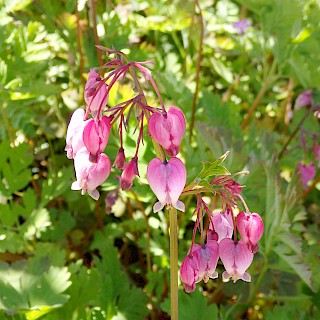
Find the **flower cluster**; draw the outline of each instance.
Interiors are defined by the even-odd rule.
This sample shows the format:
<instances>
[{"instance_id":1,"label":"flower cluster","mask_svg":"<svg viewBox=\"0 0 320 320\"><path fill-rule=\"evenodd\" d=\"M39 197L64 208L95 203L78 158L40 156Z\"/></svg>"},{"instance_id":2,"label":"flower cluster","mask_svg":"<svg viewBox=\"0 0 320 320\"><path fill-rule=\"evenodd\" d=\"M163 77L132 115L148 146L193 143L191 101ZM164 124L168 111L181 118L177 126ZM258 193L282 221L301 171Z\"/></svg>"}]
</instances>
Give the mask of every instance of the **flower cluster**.
<instances>
[{"instance_id":1,"label":"flower cluster","mask_svg":"<svg viewBox=\"0 0 320 320\"><path fill-rule=\"evenodd\" d=\"M167 206L185 212L185 204L178 199L182 193L193 192L193 183L185 187L187 175L185 165L178 157L181 142L186 129L186 121L183 113L179 108L172 106L166 110L162 98L149 69L144 65L149 62L132 62L121 52L98 46L103 50L116 56L101 67L98 74L95 70L90 70L84 93L86 108L75 110L68 126L65 149L68 158L74 160L76 179L71 188L75 190L81 190L83 195L87 192L94 200L100 197L97 187L109 177L112 167L109 157L105 154L112 126L116 124L119 137L119 149L112 165L121 172L120 186L106 197L106 210L110 210L112 204L116 201L118 189L127 190L132 187L135 176L139 176L139 148L143 141L145 124L147 123L149 135L152 139L158 156L152 159L147 166L146 175L150 187L158 199L152 208L155 213ZM257 243L262 236L264 228L262 220L257 213L250 213L241 195L242 187L230 176L219 176L207 183L204 189L199 188L194 192L197 196L197 205L195 211L197 217L193 232L192 243L187 255L181 266L181 278L187 293L195 290L196 282L219 277L216 268L220 257L225 269L221 277L228 279L250 281L250 275L246 272L259 248ZM129 72L134 81L135 97L108 108L110 92L116 82L124 79ZM123 131L128 129L129 119L133 114L135 116L137 136L135 152L132 158L127 162L123 140ZM161 108L149 106L136 74L137 70L142 74L147 82L150 82L159 100ZM211 193L221 199L222 205L221 212L212 213L200 195L202 191ZM240 199L246 210L235 215L237 203ZM201 232L201 244L195 243L197 229ZM203 227L203 221L207 215L208 224ZM242 239L238 241L238 233Z\"/></svg>"},{"instance_id":2,"label":"flower cluster","mask_svg":"<svg viewBox=\"0 0 320 320\"><path fill-rule=\"evenodd\" d=\"M230 177L223 176L214 179L210 184L221 187L217 190L222 200L222 211L218 212L212 213L200 195L197 196L197 206L195 210L197 217L194 227L191 246L186 257L182 263L180 271L180 276L186 292L191 292L195 290L196 284L202 280L206 283L210 278L214 279L218 277L216 269L219 258L220 258L225 268L222 277L225 281L233 277L234 283L239 279L249 282L252 278L246 271L252 263L254 254L259 250L258 243L264 232L264 226L261 217L256 213L250 213L241 195L242 187ZM245 206L247 212L241 212L236 215L236 200L239 199ZM197 230L201 231L202 244L195 244L195 238ZM208 224L206 229L202 226L205 215L208 217ZM238 241L238 232L241 238Z\"/></svg>"},{"instance_id":3,"label":"flower cluster","mask_svg":"<svg viewBox=\"0 0 320 320\"><path fill-rule=\"evenodd\" d=\"M86 109L76 109L72 116L67 130L66 147L67 157L74 160L74 164L76 175L76 180L72 185L72 190L82 190L82 194L88 193L92 198L98 199L100 195L96 188L107 179L111 171L111 162L109 158L104 152L106 148L112 125L117 123L120 143L119 149L113 164L115 168L122 171L120 179L120 186L122 190L129 190L132 186L135 176L139 176L138 161L138 153L140 144L143 140L144 124L148 119L148 132L155 143L163 148L163 157L151 160L148 166L146 175L151 188L159 200L154 206L154 212L160 211L165 205L172 206L184 212L184 204L178 199L186 183L186 170L182 161L176 157L179 152L180 144L184 134L186 126L184 114L179 108L172 106L166 111L160 94L149 69L142 65L146 63L131 62L120 52L102 48L109 54L114 53L116 57L100 68L100 73L107 73L103 79L93 68L89 73L84 93L84 99L86 103ZM130 72L134 79L135 89L139 92L135 97L110 108L107 107L110 91L116 82L123 79ZM133 157L127 163L123 143L123 129L127 129L131 114L135 114L139 132L136 144L136 151ZM149 106L139 83L135 70L139 70L152 85L160 101L161 109L154 108ZM165 153L171 158L167 161ZM136 112L131 112L134 107Z\"/></svg>"}]
</instances>

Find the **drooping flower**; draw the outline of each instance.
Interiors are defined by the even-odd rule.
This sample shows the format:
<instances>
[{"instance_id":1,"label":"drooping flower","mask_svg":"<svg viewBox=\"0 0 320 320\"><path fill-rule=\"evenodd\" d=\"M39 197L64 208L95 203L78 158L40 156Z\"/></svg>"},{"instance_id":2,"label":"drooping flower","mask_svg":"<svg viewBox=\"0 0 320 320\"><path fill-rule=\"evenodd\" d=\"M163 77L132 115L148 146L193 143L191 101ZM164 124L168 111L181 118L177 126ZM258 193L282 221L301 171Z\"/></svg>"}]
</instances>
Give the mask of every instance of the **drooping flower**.
<instances>
[{"instance_id":1,"label":"drooping flower","mask_svg":"<svg viewBox=\"0 0 320 320\"><path fill-rule=\"evenodd\" d=\"M175 157L179 152L179 147L185 131L186 127L186 121L183 112L178 108L173 106L169 108L168 112L165 114L163 114L156 112L151 115L148 125L149 133L153 139L161 145L166 151L169 156Z\"/></svg>"},{"instance_id":2,"label":"drooping flower","mask_svg":"<svg viewBox=\"0 0 320 320\"><path fill-rule=\"evenodd\" d=\"M90 119L86 124L83 131L83 141L87 149L90 153L90 160L94 163L98 155L103 152L108 142L110 131L110 118L106 116L102 116L100 120Z\"/></svg>"},{"instance_id":3,"label":"drooping flower","mask_svg":"<svg viewBox=\"0 0 320 320\"><path fill-rule=\"evenodd\" d=\"M199 268L198 263L198 259L191 254L188 254L182 263L182 264L180 268L180 274L181 280L184 286L185 291L188 293L192 292L195 290L197 281L198 281ZM200 246L198 245L193 245L196 246Z\"/></svg>"},{"instance_id":4,"label":"drooping flower","mask_svg":"<svg viewBox=\"0 0 320 320\"><path fill-rule=\"evenodd\" d=\"M216 238L218 242L219 243L222 239L227 238L231 238L233 234L233 222L232 213L224 212L225 213L216 212L210 217L211 223L209 224L208 237L211 239L215 233L217 235ZM213 232L214 234L211 233Z\"/></svg>"},{"instance_id":5,"label":"drooping flower","mask_svg":"<svg viewBox=\"0 0 320 320\"><path fill-rule=\"evenodd\" d=\"M249 24L248 19L243 19L239 21L238 21L233 24L233 26L237 31L239 35L240 33L240 35L244 33L246 29L250 27L250 22Z\"/></svg>"},{"instance_id":6,"label":"drooping flower","mask_svg":"<svg viewBox=\"0 0 320 320\"><path fill-rule=\"evenodd\" d=\"M194 244L192 248L192 252L186 256L181 266L180 271L180 276L184 286L186 292L191 292L195 290L196 284L202 280L206 283L208 282L209 278L214 279L218 277L218 273L216 272L216 268L219 257L219 247L217 241L210 240L203 247L198 244Z\"/></svg>"},{"instance_id":7,"label":"drooping flower","mask_svg":"<svg viewBox=\"0 0 320 320\"><path fill-rule=\"evenodd\" d=\"M113 164L118 170L122 170L124 168L126 161L124 150L122 147L120 147L116 156L115 160Z\"/></svg>"},{"instance_id":8,"label":"drooping flower","mask_svg":"<svg viewBox=\"0 0 320 320\"><path fill-rule=\"evenodd\" d=\"M193 251L194 256L195 256L198 261L199 272L198 275L198 279L197 283L203 279L205 283L210 279L208 278L214 279L218 277L218 273L216 272L216 268L219 257L219 249L218 242L214 240L208 240L205 246L200 246L200 249Z\"/></svg>"},{"instance_id":9,"label":"drooping flower","mask_svg":"<svg viewBox=\"0 0 320 320\"><path fill-rule=\"evenodd\" d=\"M67 156L69 159L73 159L78 151L83 147L84 147L83 136L83 132L85 124L86 126L87 121L83 120L85 115L85 110L80 108L78 108L73 113L68 126L66 138L66 144L65 151L67 151Z\"/></svg>"},{"instance_id":10,"label":"drooping flower","mask_svg":"<svg viewBox=\"0 0 320 320\"><path fill-rule=\"evenodd\" d=\"M146 176L152 190L155 194L159 201L155 203L153 208L154 212L160 211L166 204L171 205L175 208L183 212L185 209L184 203L178 200L178 199L182 192L186 182L186 169L183 163L180 159L174 157L167 161L162 162L160 159L156 158L152 159L148 165L147 170Z\"/></svg>"},{"instance_id":11,"label":"drooping flower","mask_svg":"<svg viewBox=\"0 0 320 320\"><path fill-rule=\"evenodd\" d=\"M299 94L296 100L294 107L297 111L298 110L302 108L312 104L312 90L310 89L306 91Z\"/></svg>"},{"instance_id":12,"label":"drooping flower","mask_svg":"<svg viewBox=\"0 0 320 320\"><path fill-rule=\"evenodd\" d=\"M303 189L307 189L309 181L310 181L314 178L316 173L316 169L314 163L312 162L308 165L304 165L303 163L299 162L298 165L298 172L299 172L301 176L302 186L303 184Z\"/></svg>"},{"instance_id":13,"label":"drooping flower","mask_svg":"<svg viewBox=\"0 0 320 320\"><path fill-rule=\"evenodd\" d=\"M259 247L257 243L261 238L263 234L264 230L264 225L261 217L256 213L250 213L240 212L236 218L236 222L237 228L240 234L242 241L247 244L250 251L254 253L258 251Z\"/></svg>"},{"instance_id":14,"label":"drooping flower","mask_svg":"<svg viewBox=\"0 0 320 320\"><path fill-rule=\"evenodd\" d=\"M84 97L85 100L87 105L87 108L89 108L89 113L91 113L95 119L100 109L101 110L107 103L108 99L107 85L106 84L101 78L97 72L96 73L94 69L92 69L88 75L88 79L85 86Z\"/></svg>"},{"instance_id":15,"label":"drooping flower","mask_svg":"<svg viewBox=\"0 0 320 320\"><path fill-rule=\"evenodd\" d=\"M233 277L235 283L239 279L249 282L251 281L251 277L246 271L251 264L253 259L254 254L249 250L247 245L241 240L237 242L225 237L219 244L219 255L222 262L226 270L222 275L223 279L226 280Z\"/></svg>"},{"instance_id":16,"label":"drooping flower","mask_svg":"<svg viewBox=\"0 0 320 320\"><path fill-rule=\"evenodd\" d=\"M131 161L126 164L122 173L120 180L120 185L122 190L128 190L132 187L133 183L133 181L136 175L139 176L138 165L138 159L136 156L132 158Z\"/></svg>"},{"instance_id":17,"label":"drooping flower","mask_svg":"<svg viewBox=\"0 0 320 320\"><path fill-rule=\"evenodd\" d=\"M87 192L93 199L97 200L100 195L96 188L107 179L110 173L111 169L111 163L107 155L103 153L99 154L97 158L96 162L91 162L89 158L91 153L84 147L78 151L76 156L74 160L74 164L76 173L77 180L72 183L71 190L82 190L83 195Z\"/></svg>"}]
</instances>

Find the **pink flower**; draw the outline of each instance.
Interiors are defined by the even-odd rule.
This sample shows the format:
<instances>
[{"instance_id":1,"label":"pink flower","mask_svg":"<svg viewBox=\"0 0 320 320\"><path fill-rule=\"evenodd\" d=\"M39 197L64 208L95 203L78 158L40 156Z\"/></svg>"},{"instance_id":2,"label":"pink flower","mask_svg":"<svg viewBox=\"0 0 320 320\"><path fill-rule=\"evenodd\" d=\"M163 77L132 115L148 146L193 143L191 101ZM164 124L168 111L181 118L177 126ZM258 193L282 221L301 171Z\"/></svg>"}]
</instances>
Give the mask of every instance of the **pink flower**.
<instances>
[{"instance_id":1,"label":"pink flower","mask_svg":"<svg viewBox=\"0 0 320 320\"><path fill-rule=\"evenodd\" d=\"M201 247L198 250L194 251L193 249L193 254L196 258L198 260L198 264L199 270L197 283L203 279L205 283L211 278L214 279L218 277L218 273L215 271L219 257L219 249L218 242L214 240L208 240L205 246Z\"/></svg>"},{"instance_id":2,"label":"pink flower","mask_svg":"<svg viewBox=\"0 0 320 320\"><path fill-rule=\"evenodd\" d=\"M182 263L182 264L180 268L180 274L181 280L184 286L185 292L189 293L194 291L196 287L196 283L198 282L198 276L199 272L198 259L194 256L191 253L189 256L188 254ZM197 246L201 247L199 245L194 245L194 247Z\"/></svg>"},{"instance_id":3,"label":"pink flower","mask_svg":"<svg viewBox=\"0 0 320 320\"><path fill-rule=\"evenodd\" d=\"M83 129L87 122L83 120L85 115L85 110L80 108L75 110L70 120L67 131L66 140L66 144L65 151L67 151L67 156L69 159L73 159L76 155L77 152L83 147L84 147L83 136Z\"/></svg>"},{"instance_id":4,"label":"pink flower","mask_svg":"<svg viewBox=\"0 0 320 320\"><path fill-rule=\"evenodd\" d=\"M233 277L235 283L239 279L249 282L251 281L251 277L246 271L251 264L253 259L253 253L249 250L247 245L241 239L238 243L228 238L224 238L219 244L219 255L221 259L226 270L222 275L223 279L226 280Z\"/></svg>"},{"instance_id":5,"label":"pink flower","mask_svg":"<svg viewBox=\"0 0 320 320\"><path fill-rule=\"evenodd\" d=\"M210 278L214 279L218 277L218 273L216 272L216 268L219 257L219 247L217 241L209 240L205 246L201 246L198 244L194 244L192 248L192 253L188 254L181 265L180 272L181 281L182 281L186 292L191 292L195 290L196 284L202 280L206 283Z\"/></svg>"},{"instance_id":6,"label":"pink flower","mask_svg":"<svg viewBox=\"0 0 320 320\"><path fill-rule=\"evenodd\" d=\"M298 164L298 172L300 173L303 187L303 189L307 189L309 181L310 181L315 177L316 171L314 163L312 161L309 165L305 165L300 162Z\"/></svg>"},{"instance_id":7,"label":"pink flower","mask_svg":"<svg viewBox=\"0 0 320 320\"><path fill-rule=\"evenodd\" d=\"M138 162L138 158L135 156L136 157L132 158L130 162L125 165L120 180L120 185L122 190L128 190L132 187L133 181L136 175L140 176L139 175L138 166L137 160Z\"/></svg>"},{"instance_id":8,"label":"pink flower","mask_svg":"<svg viewBox=\"0 0 320 320\"><path fill-rule=\"evenodd\" d=\"M312 90L310 89L304 92L299 94L296 100L294 108L297 110L312 104Z\"/></svg>"},{"instance_id":9,"label":"pink flower","mask_svg":"<svg viewBox=\"0 0 320 320\"><path fill-rule=\"evenodd\" d=\"M179 153L179 147L185 131L186 127L186 121L183 112L179 108L175 107L170 107L168 111L165 115L156 112L151 115L148 125L149 133L153 139L161 145L166 151L168 155L174 157Z\"/></svg>"},{"instance_id":10,"label":"pink flower","mask_svg":"<svg viewBox=\"0 0 320 320\"><path fill-rule=\"evenodd\" d=\"M107 144L110 132L110 118L106 116L102 116L99 120L92 119L88 120L84 128L83 133L83 141L87 149L90 153L90 160L94 163L98 155L103 152Z\"/></svg>"},{"instance_id":11,"label":"pink flower","mask_svg":"<svg viewBox=\"0 0 320 320\"><path fill-rule=\"evenodd\" d=\"M84 147L80 150L79 150L74 160L76 175L77 180L72 183L71 190L82 190L83 195L87 192L93 199L97 200L100 195L96 188L107 179L110 173L111 169L111 163L107 155L103 153L97 156L97 162L92 162L89 160L90 154L88 150Z\"/></svg>"},{"instance_id":12,"label":"pink flower","mask_svg":"<svg viewBox=\"0 0 320 320\"><path fill-rule=\"evenodd\" d=\"M98 73L96 73L94 69L92 69L89 74L87 82L85 86L84 98L86 102L89 111L93 116L95 118L100 110L107 104L108 98L107 86L106 84L101 78Z\"/></svg>"},{"instance_id":13,"label":"pink flower","mask_svg":"<svg viewBox=\"0 0 320 320\"><path fill-rule=\"evenodd\" d=\"M124 150L122 147L120 148L119 149L117 154L113 165L119 170L122 170L124 168L126 161Z\"/></svg>"},{"instance_id":14,"label":"pink flower","mask_svg":"<svg viewBox=\"0 0 320 320\"><path fill-rule=\"evenodd\" d=\"M259 248L257 243L261 238L264 232L264 225L261 217L256 213L250 213L240 212L236 218L236 224L239 232L241 236L242 241L247 244L250 251L254 253L258 251Z\"/></svg>"},{"instance_id":15,"label":"pink flower","mask_svg":"<svg viewBox=\"0 0 320 320\"><path fill-rule=\"evenodd\" d=\"M210 217L211 221L209 225L209 229L213 231L213 232L217 234L217 236L218 244L222 239L227 238L231 238L233 234L233 222L232 213L230 212L231 213L226 212L222 213L217 212ZM210 233L208 233L209 238L210 237ZM213 228L215 229L212 229L212 223L213 224Z\"/></svg>"},{"instance_id":16,"label":"pink flower","mask_svg":"<svg viewBox=\"0 0 320 320\"><path fill-rule=\"evenodd\" d=\"M157 158L152 159L148 165L147 170L146 176L152 190L155 194L159 201L155 203L153 208L154 212L160 211L166 204L171 205L180 211L184 211L185 209L184 203L178 200L178 199L182 192L186 182L186 171L185 167L183 163L179 158L173 157L168 161L163 162Z\"/></svg>"}]
</instances>

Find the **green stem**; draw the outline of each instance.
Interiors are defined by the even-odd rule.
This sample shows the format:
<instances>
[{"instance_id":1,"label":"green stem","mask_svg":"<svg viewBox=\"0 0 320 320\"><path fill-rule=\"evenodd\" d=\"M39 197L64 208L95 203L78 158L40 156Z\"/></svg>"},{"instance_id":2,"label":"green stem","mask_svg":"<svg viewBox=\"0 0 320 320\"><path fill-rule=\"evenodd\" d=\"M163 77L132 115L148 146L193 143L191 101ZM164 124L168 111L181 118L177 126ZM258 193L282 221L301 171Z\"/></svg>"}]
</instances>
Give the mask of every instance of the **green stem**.
<instances>
[{"instance_id":1,"label":"green stem","mask_svg":"<svg viewBox=\"0 0 320 320\"><path fill-rule=\"evenodd\" d=\"M190 134L189 141L191 142L193 134L193 130L195 122L195 119L196 105L198 97L199 89L200 73L202 56L202 52L204 33L204 25L203 18L200 5L199 4L198 0L196 0L195 3L195 11L197 6L199 10L200 28L200 37L199 44L197 61L196 70L196 77L195 82L196 80L196 86L193 98L192 106L192 110L190 128Z\"/></svg>"},{"instance_id":2,"label":"green stem","mask_svg":"<svg viewBox=\"0 0 320 320\"><path fill-rule=\"evenodd\" d=\"M280 153L279 154L279 159L282 158L282 157L288 146L293 139L299 131L300 130L302 125L304 122L308 117L312 111L314 111L315 108L313 107L311 107L306 113L299 123L298 124L293 132L290 136L286 143L284 145Z\"/></svg>"},{"instance_id":3,"label":"green stem","mask_svg":"<svg viewBox=\"0 0 320 320\"><path fill-rule=\"evenodd\" d=\"M268 268L268 258L266 255L265 258L263 268L255 284L250 293L250 296L248 300L248 305L252 305L252 304L256 297L257 291L258 291L263 280L266 272L267 272Z\"/></svg>"},{"instance_id":4,"label":"green stem","mask_svg":"<svg viewBox=\"0 0 320 320\"><path fill-rule=\"evenodd\" d=\"M170 279L171 301L171 320L178 320L178 232L177 213L176 209L171 207L168 211L169 215L170 227Z\"/></svg>"},{"instance_id":5,"label":"green stem","mask_svg":"<svg viewBox=\"0 0 320 320\"><path fill-rule=\"evenodd\" d=\"M274 76L276 65L276 60L274 59L269 71L269 72L264 81L260 89L260 90L254 100L252 105L249 110L246 116L241 125L241 128L244 129L247 125L252 115L260 103L261 100L264 96L271 83L275 80Z\"/></svg>"}]
</instances>

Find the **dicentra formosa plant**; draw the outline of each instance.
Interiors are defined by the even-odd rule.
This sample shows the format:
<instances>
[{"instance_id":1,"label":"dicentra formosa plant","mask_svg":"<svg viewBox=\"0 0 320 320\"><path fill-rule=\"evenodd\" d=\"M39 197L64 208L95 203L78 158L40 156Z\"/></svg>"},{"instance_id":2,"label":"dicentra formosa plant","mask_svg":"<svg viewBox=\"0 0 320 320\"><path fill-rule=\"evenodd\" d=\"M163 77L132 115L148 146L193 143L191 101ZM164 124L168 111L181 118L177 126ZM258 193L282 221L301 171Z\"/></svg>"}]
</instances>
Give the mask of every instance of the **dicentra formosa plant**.
<instances>
[{"instance_id":1,"label":"dicentra formosa plant","mask_svg":"<svg viewBox=\"0 0 320 320\"><path fill-rule=\"evenodd\" d=\"M203 162L203 168L196 179L186 186L187 173L184 163L177 157L186 127L186 121L182 110L174 106L166 110L159 90L147 66L151 62L133 62L122 52L102 47L98 47L106 52L111 59L99 68L99 74L93 68L89 74L84 93L86 104L86 110L78 109L72 115L67 132L66 145L67 157L74 160L76 179L71 188L75 190L82 190L82 194L88 193L96 201L100 195L96 188L107 179L112 168L110 159L104 152L107 145L111 127L117 125L119 136L119 150L113 164L118 170L122 170L120 185L123 191L131 188L135 177L139 175L139 148L144 136L144 123L148 123L148 132L152 139L157 157L151 160L147 168L146 176L152 190L158 199L153 208L154 212L160 211L165 207L185 211L185 204L178 198L188 195L196 195L197 203L195 211L196 217L191 246L181 266L180 275L186 292L194 291L197 282L211 278L217 278L216 265L220 258L226 270L222 275L223 279L233 278L234 282L240 279L250 282L251 278L246 271L252 262L254 254L259 248L257 243L262 236L264 229L261 217L256 213L251 213L241 195L242 187L233 179L237 174L231 175L227 169L221 165L229 152L213 162ZM108 98L115 83L124 79L130 73L136 96L113 107L108 107ZM127 163L123 142L123 129L127 129L131 115L136 118L138 134L135 155ZM160 108L148 105L145 93L137 76L137 72L141 73L147 82L150 82L159 100ZM204 194L221 199L221 211L213 213L202 196ZM201 233L200 244L195 244L197 230ZM210 223L204 224L205 216Z\"/></svg>"}]
</instances>

